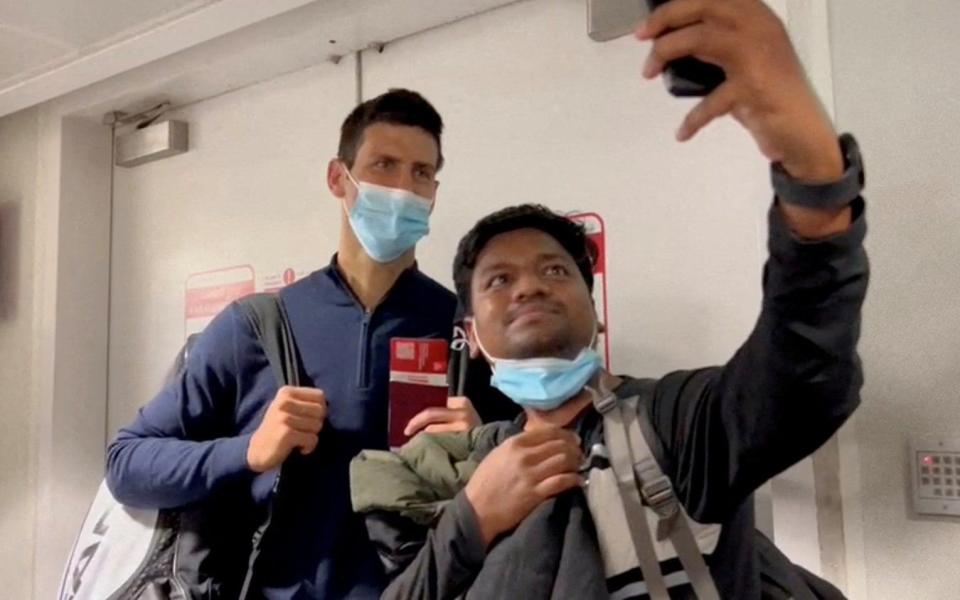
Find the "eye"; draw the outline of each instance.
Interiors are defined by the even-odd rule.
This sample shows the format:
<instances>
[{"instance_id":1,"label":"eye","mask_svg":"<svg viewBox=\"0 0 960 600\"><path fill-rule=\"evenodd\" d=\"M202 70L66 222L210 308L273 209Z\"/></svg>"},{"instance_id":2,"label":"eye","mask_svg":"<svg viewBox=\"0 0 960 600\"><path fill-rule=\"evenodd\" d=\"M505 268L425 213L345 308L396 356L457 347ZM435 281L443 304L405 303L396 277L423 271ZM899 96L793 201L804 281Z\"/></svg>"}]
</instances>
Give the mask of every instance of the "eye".
<instances>
[{"instance_id":1,"label":"eye","mask_svg":"<svg viewBox=\"0 0 960 600\"><path fill-rule=\"evenodd\" d=\"M500 273L502 274L496 274L492 276L487 280L486 289L498 288L503 286L508 283L508 279L507 275Z\"/></svg>"},{"instance_id":2,"label":"eye","mask_svg":"<svg viewBox=\"0 0 960 600\"><path fill-rule=\"evenodd\" d=\"M545 267L544 271L547 276L554 277L567 277L570 273L569 269L564 265L560 264L552 264Z\"/></svg>"},{"instance_id":3,"label":"eye","mask_svg":"<svg viewBox=\"0 0 960 600\"><path fill-rule=\"evenodd\" d=\"M415 172L415 177L421 181L430 182L434 180L434 174L432 170L428 168L418 168Z\"/></svg>"},{"instance_id":4,"label":"eye","mask_svg":"<svg viewBox=\"0 0 960 600\"><path fill-rule=\"evenodd\" d=\"M390 168L393 164L393 160L388 158L380 158L376 160L373 166L378 169L386 169Z\"/></svg>"}]
</instances>

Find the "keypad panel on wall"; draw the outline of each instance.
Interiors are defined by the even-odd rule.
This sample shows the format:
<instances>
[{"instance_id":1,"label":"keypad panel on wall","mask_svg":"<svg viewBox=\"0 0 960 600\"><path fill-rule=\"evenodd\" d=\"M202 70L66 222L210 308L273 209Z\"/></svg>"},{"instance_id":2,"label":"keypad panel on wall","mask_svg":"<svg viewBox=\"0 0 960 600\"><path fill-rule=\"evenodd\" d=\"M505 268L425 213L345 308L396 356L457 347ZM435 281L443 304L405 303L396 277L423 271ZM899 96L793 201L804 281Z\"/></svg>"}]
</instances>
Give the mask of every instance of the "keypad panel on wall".
<instances>
[{"instance_id":1,"label":"keypad panel on wall","mask_svg":"<svg viewBox=\"0 0 960 600\"><path fill-rule=\"evenodd\" d=\"M915 439L911 444L910 454L913 504L917 514L932 515L960 516L960 439L935 438Z\"/></svg>"}]
</instances>

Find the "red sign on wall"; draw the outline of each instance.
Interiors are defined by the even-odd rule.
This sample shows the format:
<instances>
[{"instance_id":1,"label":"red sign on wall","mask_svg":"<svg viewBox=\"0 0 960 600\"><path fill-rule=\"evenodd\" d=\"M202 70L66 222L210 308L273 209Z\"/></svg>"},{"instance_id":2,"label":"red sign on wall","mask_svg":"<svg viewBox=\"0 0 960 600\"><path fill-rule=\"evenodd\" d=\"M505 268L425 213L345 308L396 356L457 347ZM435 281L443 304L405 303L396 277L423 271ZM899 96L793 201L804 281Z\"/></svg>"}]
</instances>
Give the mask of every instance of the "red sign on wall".
<instances>
[{"instance_id":1,"label":"red sign on wall","mask_svg":"<svg viewBox=\"0 0 960 600\"><path fill-rule=\"evenodd\" d=\"M189 275L186 283L185 298L185 336L201 332L210 321L233 301L255 292L256 285L253 267L245 265Z\"/></svg>"}]
</instances>

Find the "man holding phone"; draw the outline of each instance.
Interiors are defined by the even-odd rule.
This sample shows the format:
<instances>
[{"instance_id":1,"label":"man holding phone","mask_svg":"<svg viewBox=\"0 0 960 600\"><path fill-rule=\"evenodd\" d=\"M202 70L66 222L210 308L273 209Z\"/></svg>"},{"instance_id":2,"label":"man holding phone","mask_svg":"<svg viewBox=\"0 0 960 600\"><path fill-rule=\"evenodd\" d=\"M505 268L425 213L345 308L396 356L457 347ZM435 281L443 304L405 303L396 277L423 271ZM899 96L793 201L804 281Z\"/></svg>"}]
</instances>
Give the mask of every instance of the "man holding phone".
<instances>
[{"instance_id":1,"label":"man holding phone","mask_svg":"<svg viewBox=\"0 0 960 600\"><path fill-rule=\"evenodd\" d=\"M278 387L252 327L236 304L224 309L197 339L181 372L121 430L108 449L107 482L118 501L135 507L170 508L211 501L237 514L235 530L254 512L263 512L274 496L279 466L295 458L292 477L285 466L283 510L275 510L261 547L247 597L277 599L378 598L383 585L381 569L361 522L350 511L347 464L360 449L387 447L389 343L395 337L451 339L456 303L454 295L416 268L415 245L428 231L438 186L436 175L443 165L441 116L421 95L407 90L393 90L356 107L342 124L338 155L327 165L327 185L341 208L339 245L330 265L279 292L302 360L303 378L311 387ZM224 556L211 556L203 568L215 583L193 593L211 598L238 598L246 565L228 564ZM413 429L465 429L478 420L467 400L455 399L449 408L438 407L415 419ZM237 546L249 546L250 539L237 539Z\"/></svg>"},{"instance_id":2,"label":"man holding phone","mask_svg":"<svg viewBox=\"0 0 960 600\"><path fill-rule=\"evenodd\" d=\"M687 115L676 135L686 141L714 119L730 113L747 129L770 164L776 198L769 214L769 256L764 273L762 310L752 333L726 365L670 373L655 381L620 377L604 371L594 347L599 324L591 298L591 247L581 227L540 205L508 207L480 220L461 241L454 263L454 281L466 312L471 352L486 359L494 369L492 384L524 409L523 416L494 435L464 487L449 500L415 556L389 585L384 598L618 598L760 599L761 582L751 495L756 488L824 443L858 406L862 375L856 349L869 268L862 244L865 232L862 164L852 136L838 136L810 86L779 18L760 0L672 0L659 7L637 30L637 38L654 41L642 74L652 79L675 59L692 56L722 67L726 79ZM630 447L635 462L618 462L617 447ZM645 455L636 451L643 441L651 448Z\"/></svg>"}]
</instances>

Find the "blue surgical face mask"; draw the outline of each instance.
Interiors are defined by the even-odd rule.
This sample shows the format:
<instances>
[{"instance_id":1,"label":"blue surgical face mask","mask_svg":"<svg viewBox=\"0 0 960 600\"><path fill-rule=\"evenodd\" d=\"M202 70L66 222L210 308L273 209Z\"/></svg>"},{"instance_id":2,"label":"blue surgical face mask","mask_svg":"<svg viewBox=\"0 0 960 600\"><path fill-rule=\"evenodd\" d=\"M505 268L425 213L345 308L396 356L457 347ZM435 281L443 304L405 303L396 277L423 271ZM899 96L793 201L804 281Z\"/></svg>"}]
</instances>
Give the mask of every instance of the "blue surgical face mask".
<instances>
[{"instance_id":1,"label":"blue surgical face mask","mask_svg":"<svg viewBox=\"0 0 960 600\"><path fill-rule=\"evenodd\" d=\"M602 366L601 356L591 347L583 348L574 360L549 357L522 359L505 359L492 357L485 350L476 329L476 323L474 320L474 331L481 351L490 363L493 371L490 384L522 407L545 411L553 410L579 393Z\"/></svg>"},{"instance_id":2,"label":"blue surgical face mask","mask_svg":"<svg viewBox=\"0 0 960 600\"><path fill-rule=\"evenodd\" d=\"M387 263L397 259L429 232L429 218L432 207L432 202L406 190L386 187L364 182L357 182L344 164L344 170L357 189L357 196L353 206L347 213L350 225L363 249L375 262Z\"/></svg>"}]
</instances>

